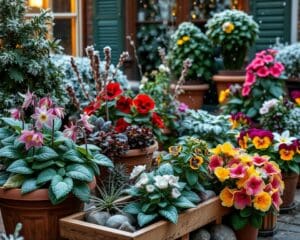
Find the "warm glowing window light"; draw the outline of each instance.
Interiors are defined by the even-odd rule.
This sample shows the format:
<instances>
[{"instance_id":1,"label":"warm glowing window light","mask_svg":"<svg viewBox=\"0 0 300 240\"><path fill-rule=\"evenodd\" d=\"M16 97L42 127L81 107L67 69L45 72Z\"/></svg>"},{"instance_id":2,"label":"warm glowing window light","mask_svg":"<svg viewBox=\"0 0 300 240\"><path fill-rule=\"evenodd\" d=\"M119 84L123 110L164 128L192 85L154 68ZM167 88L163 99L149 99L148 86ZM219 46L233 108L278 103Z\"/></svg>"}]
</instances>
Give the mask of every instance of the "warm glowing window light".
<instances>
[{"instance_id":1,"label":"warm glowing window light","mask_svg":"<svg viewBox=\"0 0 300 240\"><path fill-rule=\"evenodd\" d=\"M43 0L29 0L29 6L31 7L42 8L43 6Z\"/></svg>"}]
</instances>

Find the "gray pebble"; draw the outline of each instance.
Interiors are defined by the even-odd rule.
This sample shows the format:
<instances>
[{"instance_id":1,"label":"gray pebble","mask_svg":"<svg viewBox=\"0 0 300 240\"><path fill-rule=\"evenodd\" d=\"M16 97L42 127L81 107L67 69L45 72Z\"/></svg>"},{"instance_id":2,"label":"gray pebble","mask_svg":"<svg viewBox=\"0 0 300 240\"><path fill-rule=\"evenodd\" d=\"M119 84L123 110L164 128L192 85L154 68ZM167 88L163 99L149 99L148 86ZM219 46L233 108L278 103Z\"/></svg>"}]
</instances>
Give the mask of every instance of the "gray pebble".
<instances>
[{"instance_id":1,"label":"gray pebble","mask_svg":"<svg viewBox=\"0 0 300 240\"><path fill-rule=\"evenodd\" d=\"M211 240L237 240L235 234L233 230L227 226L220 224L218 225L214 225L211 229L211 233L210 231L211 236Z\"/></svg>"},{"instance_id":2,"label":"gray pebble","mask_svg":"<svg viewBox=\"0 0 300 240\"><path fill-rule=\"evenodd\" d=\"M107 226L109 227L118 229L124 222L126 222L130 223L130 219L126 216L118 214L113 216L112 216L107 220L106 225Z\"/></svg>"},{"instance_id":3,"label":"gray pebble","mask_svg":"<svg viewBox=\"0 0 300 240\"><path fill-rule=\"evenodd\" d=\"M108 212L103 212L91 211L93 212L88 212L85 214L85 218L87 222L92 223L94 223L100 225L105 225L107 221L111 216Z\"/></svg>"},{"instance_id":4,"label":"gray pebble","mask_svg":"<svg viewBox=\"0 0 300 240\"><path fill-rule=\"evenodd\" d=\"M134 227L128 222L123 222L121 226L120 225L119 230L121 230L129 232L135 232L136 231L135 227Z\"/></svg>"},{"instance_id":5,"label":"gray pebble","mask_svg":"<svg viewBox=\"0 0 300 240\"><path fill-rule=\"evenodd\" d=\"M212 198L216 196L216 193L214 191L210 190L206 190L203 192L201 192L200 196L203 201L205 201Z\"/></svg>"},{"instance_id":6,"label":"gray pebble","mask_svg":"<svg viewBox=\"0 0 300 240\"><path fill-rule=\"evenodd\" d=\"M202 229L199 229L193 232L192 233L190 237L190 240L210 240L211 238L211 236L209 232L205 229L201 228Z\"/></svg>"}]
</instances>

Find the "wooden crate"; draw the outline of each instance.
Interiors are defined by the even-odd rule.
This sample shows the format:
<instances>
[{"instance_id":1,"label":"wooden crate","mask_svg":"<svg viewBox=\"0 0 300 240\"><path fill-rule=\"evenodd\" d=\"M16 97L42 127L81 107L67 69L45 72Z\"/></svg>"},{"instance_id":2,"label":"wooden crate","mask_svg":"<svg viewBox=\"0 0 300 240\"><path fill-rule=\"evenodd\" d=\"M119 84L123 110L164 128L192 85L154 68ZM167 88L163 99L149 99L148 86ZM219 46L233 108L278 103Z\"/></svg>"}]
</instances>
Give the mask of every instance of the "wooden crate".
<instances>
[{"instance_id":1,"label":"wooden crate","mask_svg":"<svg viewBox=\"0 0 300 240\"><path fill-rule=\"evenodd\" d=\"M178 223L176 225L163 220L156 222L133 233L131 233L103 226L90 223L84 221L84 211L62 219L60 221L60 233L62 237L71 240L170 240L174 239L189 240L189 233L211 222L221 223L222 217L230 212L230 208L226 208L221 206L219 198L215 197L198 205L196 208L190 209L184 212L179 215Z\"/></svg>"}]
</instances>

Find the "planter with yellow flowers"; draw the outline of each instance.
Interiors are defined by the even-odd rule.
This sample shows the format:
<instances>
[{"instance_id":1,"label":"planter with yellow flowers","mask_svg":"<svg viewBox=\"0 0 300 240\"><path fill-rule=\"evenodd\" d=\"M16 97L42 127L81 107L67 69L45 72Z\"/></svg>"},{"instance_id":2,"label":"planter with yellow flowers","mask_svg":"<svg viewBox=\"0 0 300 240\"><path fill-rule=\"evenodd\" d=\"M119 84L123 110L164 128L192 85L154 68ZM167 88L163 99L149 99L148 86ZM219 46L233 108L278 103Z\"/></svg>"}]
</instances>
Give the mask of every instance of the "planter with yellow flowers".
<instances>
[{"instance_id":1,"label":"planter with yellow flowers","mask_svg":"<svg viewBox=\"0 0 300 240\"><path fill-rule=\"evenodd\" d=\"M257 38L259 30L258 24L254 21L252 17L241 11L235 10L227 10L216 14L206 23L207 30L206 34L215 46L220 48L224 64L224 70L213 76L213 79L216 83L218 95L219 95L221 91L227 89L232 84L242 84L245 79L243 68L245 59L249 49L254 43Z\"/></svg>"}]
</instances>

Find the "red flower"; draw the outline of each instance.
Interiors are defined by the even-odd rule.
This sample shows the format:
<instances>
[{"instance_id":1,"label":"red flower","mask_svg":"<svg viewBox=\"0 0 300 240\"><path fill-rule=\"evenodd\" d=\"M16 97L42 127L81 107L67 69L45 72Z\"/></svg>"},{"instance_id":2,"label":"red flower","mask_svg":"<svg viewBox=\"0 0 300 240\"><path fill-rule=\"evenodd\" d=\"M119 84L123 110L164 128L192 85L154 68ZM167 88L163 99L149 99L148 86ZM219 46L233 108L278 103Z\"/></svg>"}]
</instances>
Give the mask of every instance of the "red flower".
<instances>
[{"instance_id":1,"label":"red flower","mask_svg":"<svg viewBox=\"0 0 300 240\"><path fill-rule=\"evenodd\" d=\"M161 117L155 112L153 112L152 117L152 123L159 128L164 128L164 126L165 128L164 123Z\"/></svg>"},{"instance_id":2,"label":"red flower","mask_svg":"<svg viewBox=\"0 0 300 240\"><path fill-rule=\"evenodd\" d=\"M130 124L125 121L124 118L121 118L117 120L116 125L114 130L119 133L121 133L125 131Z\"/></svg>"},{"instance_id":3,"label":"red flower","mask_svg":"<svg viewBox=\"0 0 300 240\"><path fill-rule=\"evenodd\" d=\"M155 103L153 99L149 96L145 94L138 94L133 100L133 104L136 108L138 112L139 113L144 115L149 113L150 111L154 109L155 105Z\"/></svg>"},{"instance_id":4,"label":"red flower","mask_svg":"<svg viewBox=\"0 0 300 240\"><path fill-rule=\"evenodd\" d=\"M107 84L106 88L106 92L105 90L103 90L102 97L104 100L112 100L116 98L118 96L122 94L122 92L123 92L119 83L112 83L114 82Z\"/></svg>"},{"instance_id":5,"label":"red flower","mask_svg":"<svg viewBox=\"0 0 300 240\"><path fill-rule=\"evenodd\" d=\"M132 99L130 97L122 96L118 99L118 100L116 104L116 108L120 111L124 113L125 113L129 114L131 111Z\"/></svg>"},{"instance_id":6,"label":"red flower","mask_svg":"<svg viewBox=\"0 0 300 240\"><path fill-rule=\"evenodd\" d=\"M89 103L89 105L83 109L83 112L88 115L90 116L91 115L101 107L101 103L100 98L97 97L96 100L93 101Z\"/></svg>"}]
</instances>

